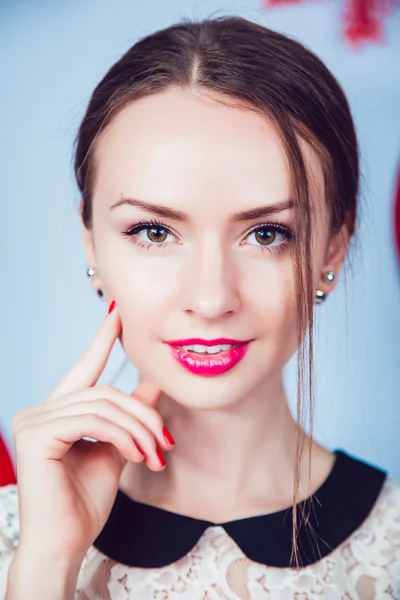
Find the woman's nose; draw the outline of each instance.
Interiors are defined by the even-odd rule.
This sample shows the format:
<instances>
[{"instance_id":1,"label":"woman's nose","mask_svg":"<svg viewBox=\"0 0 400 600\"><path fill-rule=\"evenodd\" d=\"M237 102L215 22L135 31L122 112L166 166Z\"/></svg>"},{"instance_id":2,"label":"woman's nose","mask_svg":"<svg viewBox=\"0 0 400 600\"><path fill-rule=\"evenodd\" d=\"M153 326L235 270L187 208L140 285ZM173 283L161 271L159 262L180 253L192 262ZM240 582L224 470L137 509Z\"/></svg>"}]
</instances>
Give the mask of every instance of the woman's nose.
<instances>
[{"instance_id":1,"label":"woman's nose","mask_svg":"<svg viewBox=\"0 0 400 600\"><path fill-rule=\"evenodd\" d=\"M205 319L218 319L229 313L238 312L240 305L240 301L238 285L239 281L234 263L228 251L223 249L215 244L211 244L198 250L195 256L192 256L187 266L180 288L181 303L183 311L189 311Z\"/></svg>"}]
</instances>

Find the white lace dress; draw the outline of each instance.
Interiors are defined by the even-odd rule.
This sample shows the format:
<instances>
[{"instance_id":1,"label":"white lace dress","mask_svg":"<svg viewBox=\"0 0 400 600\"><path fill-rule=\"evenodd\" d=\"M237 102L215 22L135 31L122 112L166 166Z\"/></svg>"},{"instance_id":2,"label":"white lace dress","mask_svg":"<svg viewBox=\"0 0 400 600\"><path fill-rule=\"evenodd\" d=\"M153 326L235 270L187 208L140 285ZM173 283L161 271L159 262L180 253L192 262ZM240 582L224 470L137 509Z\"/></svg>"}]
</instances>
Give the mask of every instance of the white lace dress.
<instances>
[{"instance_id":1,"label":"white lace dress","mask_svg":"<svg viewBox=\"0 0 400 600\"><path fill-rule=\"evenodd\" d=\"M219 524L214 524L136 502L119 490L110 518L95 544L89 549L81 567L75 595L76 600L295 600L400 600L400 484L391 479L382 471L350 456L344 452L336 450L337 458L331 474L313 496L318 502L309 520L317 535L310 536L310 528L304 527L300 536L302 568L289 567L291 519L291 510ZM0 600L5 597L8 569L18 543L19 531L17 485L0 487Z\"/></svg>"}]
</instances>

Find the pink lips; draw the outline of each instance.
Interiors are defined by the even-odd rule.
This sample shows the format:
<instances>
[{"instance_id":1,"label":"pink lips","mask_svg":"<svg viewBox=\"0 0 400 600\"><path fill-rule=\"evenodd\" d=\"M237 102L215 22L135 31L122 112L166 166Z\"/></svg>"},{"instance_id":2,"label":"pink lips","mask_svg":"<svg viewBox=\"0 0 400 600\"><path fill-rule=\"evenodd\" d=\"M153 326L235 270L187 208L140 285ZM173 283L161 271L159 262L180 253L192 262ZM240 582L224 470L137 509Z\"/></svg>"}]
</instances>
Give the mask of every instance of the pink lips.
<instances>
[{"instance_id":1,"label":"pink lips","mask_svg":"<svg viewBox=\"0 0 400 600\"><path fill-rule=\"evenodd\" d=\"M168 342L173 357L188 370L193 373L204 376L210 376L219 375L228 371L234 367L245 355L251 340L246 342L224 338L220 338L212 340L204 340L196 338L192 338L187 340L176 340ZM208 346L223 344L235 344L231 349L214 355L210 354L202 355L186 350L180 346L187 345L192 345L195 344L200 344Z\"/></svg>"}]
</instances>

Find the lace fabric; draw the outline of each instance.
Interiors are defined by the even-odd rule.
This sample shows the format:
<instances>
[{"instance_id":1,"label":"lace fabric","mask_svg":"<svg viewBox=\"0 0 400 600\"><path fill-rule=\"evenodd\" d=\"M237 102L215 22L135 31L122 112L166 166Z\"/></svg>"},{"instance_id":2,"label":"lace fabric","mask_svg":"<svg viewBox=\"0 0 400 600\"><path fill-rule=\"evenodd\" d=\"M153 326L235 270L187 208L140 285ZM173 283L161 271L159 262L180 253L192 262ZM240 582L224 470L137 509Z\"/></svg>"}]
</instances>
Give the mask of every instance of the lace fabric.
<instances>
[{"instance_id":1,"label":"lace fabric","mask_svg":"<svg viewBox=\"0 0 400 600\"><path fill-rule=\"evenodd\" d=\"M299 570L288 568L277 568L254 562L247 557L221 526L212 526L208 528L188 554L172 564L158 568L137 568L118 563L108 558L94 547L89 548L80 571L74 600L315 600L400 600L400 483L387 478L371 512L359 528L346 540L320 561ZM19 528L17 486L10 485L0 488L0 599L5 597L8 569L18 543Z\"/></svg>"}]
</instances>

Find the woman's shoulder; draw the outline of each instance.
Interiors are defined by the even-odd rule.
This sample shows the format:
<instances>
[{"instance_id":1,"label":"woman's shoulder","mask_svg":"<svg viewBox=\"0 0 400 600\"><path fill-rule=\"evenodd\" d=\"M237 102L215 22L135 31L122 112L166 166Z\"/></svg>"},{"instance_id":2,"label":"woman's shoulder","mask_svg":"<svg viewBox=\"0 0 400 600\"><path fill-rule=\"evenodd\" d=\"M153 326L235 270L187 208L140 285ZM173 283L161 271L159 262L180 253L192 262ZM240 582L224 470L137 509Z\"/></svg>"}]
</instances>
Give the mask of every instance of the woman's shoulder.
<instances>
[{"instance_id":1,"label":"woman's shoulder","mask_svg":"<svg viewBox=\"0 0 400 600\"><path fill-rule=\"evenodd\" d=\"M358 564L358 570L354 569L360 579L359 586L366 585L369 590L368 585L381 586L387 586L387 590L392 589L400 594L400 587L392 587L400 585L400 482L390 477L386 476L372 509L360 527L356 529L340 548L342 559L348 563L348 567ZM362 583L364 578L370 580L370 584ZM397 594L389 597L400 598Z\"/></svg>"},{"instance_id":2,"label":"woman's shoulder","mask_svg":"<svg viewBox=\"0 0 400 600\"><path fill-rule=\"evenodd\" d=\"M381 494L378 500L382 502L384 500L388 501L391 504L395 506L400 507L400 480L389 476L387 476L383 485Z\"/></svg>"},{"instance_id":3,"label":"woman's shoulder","mask_svg":"<svg viewBox=\"0 0 400 600\"><path fill-rule=\"evenodd\" d=\"M344 505L350 507L349 511L360 511L361 516L360 523L349 537L342 542L337 550L337 560L345 563L347 569L353 568L354 564L359 566L354 569L354 575L359 582L360 588L364 585L372 593L368 586L388 586L400 585L400 481L380 469L361 460L354 459L354 470L350 473L355 481L350 487L351 492L350 496L346 494L347 488L343 490L344 494ZM358 464L360 469L358 477L357 470ZM396 591L400 592L400 588L395 587ZM363 583L364 579L371 583Z\"/></svg>"},{"instance_id":4,"label":"woman's shoulder","mask_svg":"<svg viewBox=\"0 0 400 600\"><path fill-rule=\"evenodd\" d=\"M355 517L355 523L360 524L364 533L368 530L375 538L389 536L396 548L400 550L400 480L392 476L385 470L361 458L340 450L337 472L338 476L335 480L335 484L338 488L338 493L341 499L340 504L348 509ZM398 532L396 536L390 534L394 531Z\"/></svg>"},{"instance_id":5,"label":"woman's shoulder","mask_svg":"<svg viewBox=\"0 0 400 600\"><path fill-rule=\"evenodd\" d=\"M399 533L398 538L398 543L400 547L400 481L388 476L385 479L380 492L377 498L371 514L375 518L375 522L381 524L383 528L388 527L392 530L396 529Z\"/></svg>"}]
</instances>

